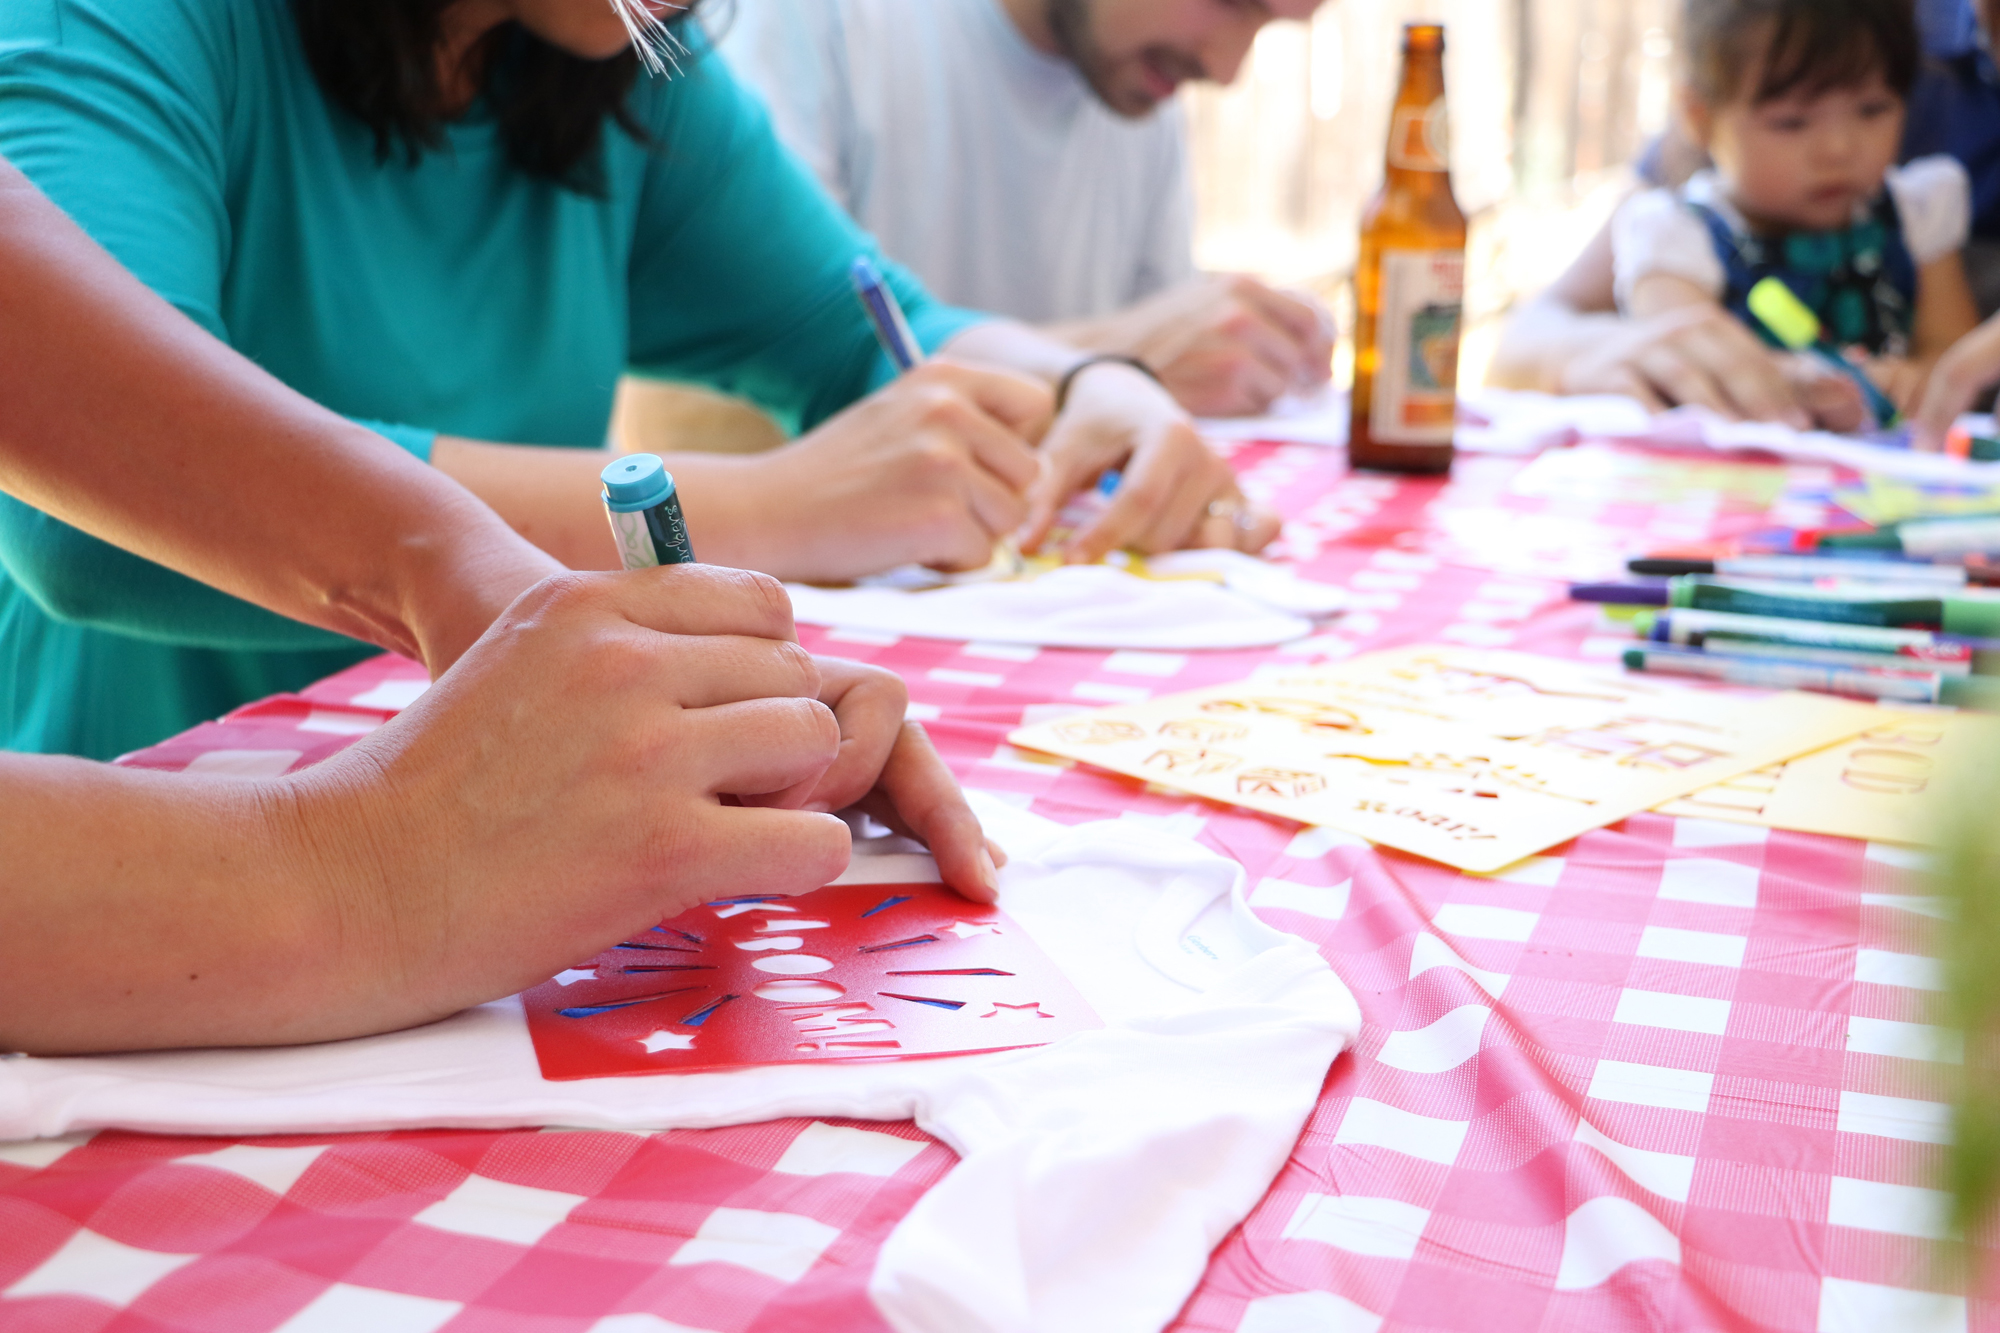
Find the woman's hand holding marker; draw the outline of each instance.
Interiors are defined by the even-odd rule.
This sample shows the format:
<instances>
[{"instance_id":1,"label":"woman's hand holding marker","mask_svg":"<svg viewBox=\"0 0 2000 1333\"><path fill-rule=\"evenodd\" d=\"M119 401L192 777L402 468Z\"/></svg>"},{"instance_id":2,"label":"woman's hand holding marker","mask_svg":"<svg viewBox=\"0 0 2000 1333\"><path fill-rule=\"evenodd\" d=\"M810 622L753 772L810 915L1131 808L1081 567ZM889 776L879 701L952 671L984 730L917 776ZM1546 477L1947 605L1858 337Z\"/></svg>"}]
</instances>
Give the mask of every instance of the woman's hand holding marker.
<instances>
[{"instance_id":1,"label":"woman's hand holding marker","mask_svg":"<svg viewBox=\"0 0 2000 1333\"><path fill-rule=\"evenodd\" d=\"M1050 421L1054 403L1047 387L1021 375L934 360L896 379L783 450L736 463L719 494L714 484L690 492L689 513L697 549L709 557L795 579L835 583L912 562L944 569L976 569L990 562L995 541L1014 531L1028 514L1025 494L1041 468L1034 447Z\"/></svg>"},{"instance_id":2,"label":"woman's hand holding marker","mask_svg":"<svg viewBox=\"0 0 2000 1333\"><path fill-rule=\"evenodd\" d=\"M823 774L778 792L733 793L744 805L832 812L855 807L933 848L945 880L978 901L992 901L997 895L997 860L1005 862L1000 848L986 841L954 781L937 757L921 727L905 720L908 698L903 681L892 672L840 659L811 659L819 682L817 699L835 712L840 734L838 755ZM628 571L695 563L674 479L656 455L634 453L602 469L603 498L615 540ZM788 602L786 616L787 641L791 640Z\"/></svg>"},{"instance_id":3,"label":"woman's hand holding marker","mask_svg":"<svg viewBox=\"0 0 2000 1333\"><path fill-rule=\"evenodd\" d=\"M660 920L722 895L810 892L847 866L849 830L830 810L859 802L931 842L949 883L981 902L995 898L993 860L969 808L920 731L903 728L901 682L873 668L815 660L798 646L784 589L765 575L687 564L628 573L558 575L524 594L452 671L397 720L286 785L301 840L344 840L317 897L327 916L340 1000L272 1040L306 1040L412 1024L527 987Z\"/></svg>"}]
</instances>

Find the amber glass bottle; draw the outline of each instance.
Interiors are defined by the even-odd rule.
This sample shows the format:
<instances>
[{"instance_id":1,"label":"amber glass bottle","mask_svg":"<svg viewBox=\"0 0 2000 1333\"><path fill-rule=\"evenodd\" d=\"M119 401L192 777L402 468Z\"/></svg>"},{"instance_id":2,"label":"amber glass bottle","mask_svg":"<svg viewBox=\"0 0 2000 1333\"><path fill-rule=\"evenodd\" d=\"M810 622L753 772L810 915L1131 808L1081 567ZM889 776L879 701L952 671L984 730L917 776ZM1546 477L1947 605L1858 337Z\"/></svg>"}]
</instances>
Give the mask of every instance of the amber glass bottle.
<instances>
[{"instance_id":1,"label":"amber glass bottle","mask_svg":"<svg viewBox=\"0 0 2000 1333\"><path fill-rule=\"evenodd\" d=\"M1384 184L1364 211L1355 281L1357 320L1349 453L1352 467L1419 473L1443 472L1451 468L1467 226L1452 191L1448 168L1443 26L1415 22L1405 26L1402 74L1389 136Z\"/></svg>"}]
</instances>

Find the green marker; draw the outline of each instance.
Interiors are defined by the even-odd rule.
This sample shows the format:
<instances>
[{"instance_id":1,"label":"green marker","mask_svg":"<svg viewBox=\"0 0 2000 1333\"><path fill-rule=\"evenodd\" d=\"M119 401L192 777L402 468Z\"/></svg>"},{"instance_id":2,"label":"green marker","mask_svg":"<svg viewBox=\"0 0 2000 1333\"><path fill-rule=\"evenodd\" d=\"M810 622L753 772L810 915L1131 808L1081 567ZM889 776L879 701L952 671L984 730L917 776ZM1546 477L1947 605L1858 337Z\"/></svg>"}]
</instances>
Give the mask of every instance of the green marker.
<instances>
[{"instance_id":1,"label":"green marker","mask_svg":"<svg viewBox=\"0 0 2000 1333\"><path fill-rule=\"evenodd\" d=\"M602 469L603 500L624 568L630 570L696 562L687 533L675 483L660 457L650 454L626 455Z\"/></svg>"},{"instance_id":2,"label":"green marker","mask_svg":"<svg viewBox=\"0 0 2000 1333\"><path fill-rule=\"evenodd\" d=\"M1675 608L1891 628L1926 629L1981 639L2000 637L2000 595L1970 590L1941 598L1923 589L1898 589L1867 585L1821 588L1794 583L1720 579L1688 575L1671 581L1666 590L1666 605Z\"/></svg>"},{"instance_id":3,"label":"green marker","mask_svg":"<svg viewBox=\"0 0 2000 1333\"><path fill-rule=\"evenodd\" d=\"M2000 516L1987 514L1943 517L1892 523L1867 533L1828 533L1818 537L1815 549L1836 550L1876 550L1897 552L1925 559L1944 559L2000 552Z\"/></svg>"},{"instance_id":4,"label":"green marker","mask_svg":"<svg viewBox=\"0 0 2000 1333\"><path fill-rule=\"evenodd\" d=\"M1767 276L1752 287L1746 299L1750 312L1779 343L1790 351L1812 353L1855 382L1863 393L1880 426L1894 425L1900 415L1893 402L1857 367L1824 338L1822 325L1817 315L1778 277Z\"/></svg>"}]
</instances>

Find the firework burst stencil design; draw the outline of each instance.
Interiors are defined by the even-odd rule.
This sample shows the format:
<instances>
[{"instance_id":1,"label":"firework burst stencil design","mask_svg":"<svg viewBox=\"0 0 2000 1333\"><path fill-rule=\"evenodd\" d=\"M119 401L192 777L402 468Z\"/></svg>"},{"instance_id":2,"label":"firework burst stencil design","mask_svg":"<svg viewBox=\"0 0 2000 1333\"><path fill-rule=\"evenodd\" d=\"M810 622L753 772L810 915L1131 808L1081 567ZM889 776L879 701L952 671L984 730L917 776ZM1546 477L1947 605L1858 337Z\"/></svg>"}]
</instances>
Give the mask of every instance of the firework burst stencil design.
<instances>
[{"instance_id":1,"label":"firework burst stencil design","mask_svg":"<svg viewBox=\"0 0 2000 1333\"><path fill-rule=\"evenodd\" d=\"M543 1077L556 1080L632 1074L687 1072L805 1061L902 1058L1037 1046L1101 1024L1081 995L1018 925L994 907L973 904L937 884L832 885L800 897L759 895L717 900L642 932L526 993L522 998Z\"/></svg>"}]
</instances>

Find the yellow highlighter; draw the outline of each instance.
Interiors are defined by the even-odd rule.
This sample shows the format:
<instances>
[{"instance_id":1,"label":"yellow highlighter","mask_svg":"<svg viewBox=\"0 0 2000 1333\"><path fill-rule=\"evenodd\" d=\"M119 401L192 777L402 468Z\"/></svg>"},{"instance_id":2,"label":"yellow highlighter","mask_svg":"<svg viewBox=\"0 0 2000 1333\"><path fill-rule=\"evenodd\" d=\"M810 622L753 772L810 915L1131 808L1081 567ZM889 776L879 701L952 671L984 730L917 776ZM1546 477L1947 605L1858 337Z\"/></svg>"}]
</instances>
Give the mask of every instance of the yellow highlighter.
<instances>
[{"instance_id":1,"label":"yellow highlighter","mask_svg":"<svg viewBox=\"0 0 2000 1333\"><path fill-rule=\"evenodd\" d=\"M1812 353L1857 383L1881 427L1893 425L1901 416L1893 402L1856 366L1824 338L1822 325L1817 315L1780 279L1769 275L1752 286L1746 299L1750 312L1780 344L1791 351Z\"/></svg>"}]
</instances>

